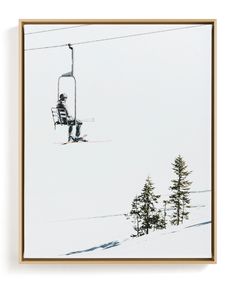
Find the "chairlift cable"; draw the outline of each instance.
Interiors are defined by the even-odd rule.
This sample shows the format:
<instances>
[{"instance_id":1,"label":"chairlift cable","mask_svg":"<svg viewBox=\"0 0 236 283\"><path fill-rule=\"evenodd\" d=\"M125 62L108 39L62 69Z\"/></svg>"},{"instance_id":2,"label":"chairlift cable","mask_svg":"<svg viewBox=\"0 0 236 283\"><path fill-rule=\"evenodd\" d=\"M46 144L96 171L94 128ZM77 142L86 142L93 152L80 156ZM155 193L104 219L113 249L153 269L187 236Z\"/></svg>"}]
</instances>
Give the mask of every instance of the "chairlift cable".
<instances>
[{"instance_id":1,"label":"chairlift cable","mask_svg":"<svg viewBox=\"0 0 236 283\"><path fill-rule=\"evenodd\" d=\"M98 39L86 41L82 41L69 44L72 46L88 44L93 43L108 41L114 40L141 36L154 34L168 32L180 30L182 30L194 28L206 26L206 24L199 24L201 25L197 25L184 27L173 28L169 29L152 31L140 33L131 34L127 35L112 37ZM68 46L68 44L63 44L59 45L48 46L32 48L25 49L25 51L31 51L45 49L55 48L64 47Z\"/></svg>"},{"instance_id":2,"label":"chairlift cable","mask_svg":"<svg viewBox=\"0 0 236 283\"><path fill-rule=\"evenodd\" d=\"M92 25L90 24L81 24L83 25L78 25L74 26L66 27L51 29L43 30L32 32L28 32L23 35L29 35L43 33L49 32L62 30L69 29L80 28L82 27Z\"/></svg>"}]
</instances>

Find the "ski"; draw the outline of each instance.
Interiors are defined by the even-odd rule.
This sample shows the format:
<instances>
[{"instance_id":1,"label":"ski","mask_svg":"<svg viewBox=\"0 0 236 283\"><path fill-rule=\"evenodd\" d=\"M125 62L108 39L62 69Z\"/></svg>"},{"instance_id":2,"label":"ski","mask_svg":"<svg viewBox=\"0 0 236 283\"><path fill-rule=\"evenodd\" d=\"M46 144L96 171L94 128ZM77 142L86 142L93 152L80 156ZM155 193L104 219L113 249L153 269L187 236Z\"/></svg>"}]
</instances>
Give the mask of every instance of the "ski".
<instances>
[{"instance_id":1,"label":"ski","mask_svg":"<svg viewBox=\"0 0 236 283\"><path fill-rule=\"evenodd\" d=\"M75 144L84 143L97 143L110 142L110 140L80 140L78 141L73 141L61 143L61 145Z\"/></svg>"}]
</instances>

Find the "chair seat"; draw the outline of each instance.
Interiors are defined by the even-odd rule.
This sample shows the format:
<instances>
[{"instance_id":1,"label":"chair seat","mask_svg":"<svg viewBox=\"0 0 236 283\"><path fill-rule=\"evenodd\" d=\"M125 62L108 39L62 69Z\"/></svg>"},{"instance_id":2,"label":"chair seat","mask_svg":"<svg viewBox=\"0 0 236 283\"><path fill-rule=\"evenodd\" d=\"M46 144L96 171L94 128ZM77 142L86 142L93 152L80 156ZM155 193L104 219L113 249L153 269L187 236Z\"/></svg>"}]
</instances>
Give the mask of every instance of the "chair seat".
<instances>
[{"instance_id":1,"label":"chair seat","mask_svg":"<svg viewBox=\"0 0 236 283\"><path fill-rule=\"evenodd\" d=\"M51 107L52 114L54 125L55 128L56 126L57 125L74 125L74 120L69 119L66 109L64 108L53 107L52 109Z\"/></svg>"}]
</instances>

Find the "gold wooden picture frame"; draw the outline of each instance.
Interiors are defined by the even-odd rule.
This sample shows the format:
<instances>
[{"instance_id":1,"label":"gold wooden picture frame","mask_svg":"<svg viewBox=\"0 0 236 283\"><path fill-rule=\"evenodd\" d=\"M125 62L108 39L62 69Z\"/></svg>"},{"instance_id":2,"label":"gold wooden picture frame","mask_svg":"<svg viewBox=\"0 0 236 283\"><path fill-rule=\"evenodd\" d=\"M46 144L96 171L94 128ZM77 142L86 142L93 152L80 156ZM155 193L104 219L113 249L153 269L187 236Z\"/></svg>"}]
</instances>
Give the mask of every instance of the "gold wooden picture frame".
<instances>
[{"instance_id":1,"label":"gold wooden picture frame","mask_svg":"<svg viewBox=\"0 0 236 283\"><path fill-rule=\"evenodd\" d=\"M69 19L21 19L19 23L19 97L19 126L20 130L19 145L20 165L19 180L20 228L19 263L50 263L161 264L207 264L216 263L216 19L210 19Z\"/></svg>"}]
</instances>

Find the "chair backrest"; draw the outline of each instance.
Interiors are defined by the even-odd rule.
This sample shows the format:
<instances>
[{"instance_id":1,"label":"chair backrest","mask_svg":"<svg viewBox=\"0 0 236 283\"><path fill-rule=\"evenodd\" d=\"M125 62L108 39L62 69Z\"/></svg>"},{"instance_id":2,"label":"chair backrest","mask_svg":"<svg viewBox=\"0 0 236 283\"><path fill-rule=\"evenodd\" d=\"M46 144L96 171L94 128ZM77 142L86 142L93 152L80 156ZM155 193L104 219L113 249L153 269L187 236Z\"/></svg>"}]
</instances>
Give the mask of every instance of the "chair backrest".
<instances>
[{"instance_id":1,"label":"chair backrest","mask_svg":"<svg viewBox=\"0 0 236 283\"><path fill-rule=\"evenodd\" d=\"M68 118L67 113L65 109L66 108L60 108L54 107L52 108L51 108L54 125L55 128L56 126L57 125L68 125Z\"/></svg>"}]
</instances>

